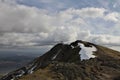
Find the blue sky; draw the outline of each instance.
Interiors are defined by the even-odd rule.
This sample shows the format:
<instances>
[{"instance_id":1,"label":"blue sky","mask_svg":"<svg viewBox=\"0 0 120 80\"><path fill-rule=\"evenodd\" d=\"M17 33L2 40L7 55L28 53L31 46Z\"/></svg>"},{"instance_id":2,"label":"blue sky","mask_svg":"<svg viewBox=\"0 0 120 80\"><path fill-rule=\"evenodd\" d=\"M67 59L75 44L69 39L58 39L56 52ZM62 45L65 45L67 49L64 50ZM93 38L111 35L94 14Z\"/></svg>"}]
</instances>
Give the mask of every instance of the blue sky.
<instances>
[{"instance_id":1,"label":"blue sky","mask_svg":"<svg viewBox=\"0 0 120 80\"><path fill-rule=\"evenodd\" d=\"M71 42L80 39L92 42L98 44L103 45L116 46L120 46L120 8L119 10L120 4L120 0L0 0L0 47L3 48L33 48L33 49L37 47L44 46L53 45L61 41L67 42Z\"/></svg>"},{"instance_id":2,"label":"blue sky","mask_svg":"<svg viewBox=\"0 0 120 80\"><path fill-rule=\"evenodd\" d=\"M102 8L106 8L111 11L120 11L119 6L120 8L120 4L119 0L73 0L75 1L71 0L17 0L18 2L18 3L30 6L34 6L38 8L48 9L49 10L53 10L54 11L55 10L60 11L58 10L63 10L69 8L79 8L77 9L88 7L93 7Z\"/></svg>"}]
</instances>

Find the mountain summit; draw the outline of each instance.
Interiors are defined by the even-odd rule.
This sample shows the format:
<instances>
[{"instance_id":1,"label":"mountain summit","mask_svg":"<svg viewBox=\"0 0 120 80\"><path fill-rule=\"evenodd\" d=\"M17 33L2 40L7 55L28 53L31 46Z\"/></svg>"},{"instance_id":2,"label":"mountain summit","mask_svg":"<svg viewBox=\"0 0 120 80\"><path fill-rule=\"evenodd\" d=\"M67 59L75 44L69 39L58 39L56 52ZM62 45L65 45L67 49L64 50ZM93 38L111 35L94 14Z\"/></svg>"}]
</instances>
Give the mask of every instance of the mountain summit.
<instances>
[{"instance_id":1,"label":"mountain summit","mask_svg":"<svg viewBox=\"0 0 120 80\"><path fill-rule=\"evenodd\" d=\"M9 73L1 78L0 80L120 80L120 52L101 46L88 42L83 41L81 40L77 40L77 41L67 44L60 43L56 45L50 50L41 56L35 59L27 65L19 69Z\"/></svg>"}]
</instances>

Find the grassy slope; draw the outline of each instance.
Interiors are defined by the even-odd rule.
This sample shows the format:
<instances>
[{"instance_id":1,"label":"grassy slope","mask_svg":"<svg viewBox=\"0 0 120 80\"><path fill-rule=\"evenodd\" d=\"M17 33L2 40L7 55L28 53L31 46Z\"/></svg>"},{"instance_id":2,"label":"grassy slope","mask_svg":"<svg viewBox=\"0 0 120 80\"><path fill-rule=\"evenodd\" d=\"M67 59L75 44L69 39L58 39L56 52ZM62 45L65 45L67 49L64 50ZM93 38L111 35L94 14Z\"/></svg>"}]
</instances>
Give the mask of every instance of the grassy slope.
<instances>
[{"instance_id":1,"label":"grassy slope","mask_svg":"<svg viewBox=\"0 0 120 80\"><path fill-rule=\"evenodd\" d=\"M109 56L116 59L120 59L120 52L110 49L106 47L96 45L97 49L98 49L98 53L103 53L104 55ZM95 55L99 55L101 54L97 54ZM101 52L101 51L102 51L103 52Z\"/></svg>"},{"instance_id":2,"label":"grassy slope","mask_svg":"<svg viewBox=\"0 0 120 80\"><path fill-rule=\"evenodd\" d=\"M20 80L54 80L52 78L53 74L48 67L44 69L40 69L35 72L32 73L34 74L27 75L22 77Z\"/></svg>"},{"instance_id":3,"label":"grassy slope","mask_svg":"<svg viewBox=\"0 0 120 80\"><path fill-rule=\"evenodd\" d=\"M65 77L65 76L70 77L75 75L73 74L72 76L71 73L74 72L77 77L77 79L75 80L97 80L95 79L91 79L95 77L92 76L96 76L100 80L120 80L118 79L120 76L120 67L119 69L120 63L120 52L116 51L113 50L105 47L96 45L96 46L98 50L95 55L98 56L99 59L95 60L97 59L92 59L87 61L83 61L80 65L76 65L68 64L67 66L63 65L60 64L58 68L57 66L57 70L53 70L52 70L50 65L47 67L43 69L40 69L32 74L28 75L25 76L20 79L21 80L66 80ZM101 59L100 62L97 62L97 60L98 60ZM55 67L53 64L52 67ZM55 72L57 71L57 75ZM59 77L59 79L56 78ZM62 70L61 68L62 66Z\"/></svg>"}]
</instances>

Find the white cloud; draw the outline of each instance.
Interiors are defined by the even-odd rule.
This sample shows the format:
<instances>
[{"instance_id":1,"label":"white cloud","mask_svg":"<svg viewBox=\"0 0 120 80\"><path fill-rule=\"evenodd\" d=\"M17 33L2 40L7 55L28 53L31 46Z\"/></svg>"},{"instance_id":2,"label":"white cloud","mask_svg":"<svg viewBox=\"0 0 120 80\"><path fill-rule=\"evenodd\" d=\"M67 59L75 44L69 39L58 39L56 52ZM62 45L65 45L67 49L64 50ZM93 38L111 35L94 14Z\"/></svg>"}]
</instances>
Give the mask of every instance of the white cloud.
<instances>
[{"instance_id":1,"label":"white cloud","mask_svg":"<svg viewBox=\"0 0 120 80\"><path fill-rule=\"evenodd\" d=\"M73 15L76 16L83 18L101 18L108 21L114 21L115 22L119 20L120 16L120 14L117 12L110 12L109 14L108 10L107 10L103 8L98 8L90 7L86 7L88 8L77 9L71 8L65 11L61 12L62 15L60 16L67 18L65 17L70 17L66 19L72 18Z\"/></svg>"},{"instance_id":2,"label":"white cloud","mask_svg":"<svg viewBox=\"0 0 120 80\"><path fill-rule=\"evenodd\" d=\"M91 8L74 9L72 8L54 13L52 14L47 11L47 10L35 8L36 7L29 7L24 5L20 5L16 3L14 3L14 5L10 3L11 4L4 2L0 2L0 45L3 46L9 47L16 46L21 47L26 46L26 47L30 46L45 45L53 44L56 42L63 41L67 42L68 41L73 41L77 39L80 39L89 41L100 44L107 44L116 45L120 45L120 37L118 36L113 36L110 34L114 34L114 31L118 30L120 27L118 27L120 18L118 18L120 13L116 12L113 12L105 14L105 13L107 10L103 8L95 8L91 7ZM115 27L113 26L111 33L105 34L95 34L100 31L98 30L100 29L95 28L99 26L95 26L99 23L98 21L94 27L92 23L87 23L90 21L95 20L98 18L99 18L104 21L106 20L109 21L109 20L114 22L114 20L117 27ZM97 31L93 32L92 32L91 28L92 29L93 28ZM107 26L103 26L104 28ZM100 28L102 28L101 25ZM94 32L94 36L93 34Z\"/></svg>"},{"instance_id":3,"label":"white cloud","mask_svg":"<svg viewBox=\"0 0 120 80\"><path fill-rule=\"evenodd\" d=\"M71 14L72 15L77 15L84 18L90 18L88 17L92 18L103 17L104 16L104 12L107 11L103 8L99 8L89 7L91 8L87 8L77 9L71 8L63 12L69 15Z\"/></svg>"},{"instance_id":4,"label":"white cloud","mask_svg":"<svg viewBox=\"0 0 120 80\"><path fill-rule=\"evenodd\" d=\"M103 8L84 8L80 9L77 13L79 13L79 15L81 15L83 17L88 17L86 18L90 17L95 18L99 17L103 17L104 16L104 12L107 11Z\"/></svg>"},{"instance_id":5,"label":"white cloud","mask_svg":"<svg viewBox=\"0 0 120 80\"><path fill-rule=\"evenodd\" d=\"M120 46L120 42L118 41L120 41L120 37L119 36L107 35L92 35L90 36L91 40L90 38L91 42L93 42L98 44L109 45L116 46Z\"/></svg>"},{"instance_id":6,"label":"white cloud","mask_svg":"<svg viewBox=\"0 0 120 80\"><path fill-rule=\"evenodd\" d=\"M105 16L105 20L113 21L116 22L120 20L118 19L120 15L116 12L112 12L114 13L110 13Z\"/></svg>"},{"instance_id":7,"label":"white cloud","mask_svg":"<svg viewBox=\"0 0 120 80\"><path fill-rule=\"evenodd\" d=\"M76 32L76 29L75 31L69 28L70 29L65 30L67 29L63 30L65 29L58 29L52 33L51 34L45 33L28 33L30 34L26 33L4 33L4 35L0 37L0 45L4 47L28 47L37 46L52 45L62 41L66 42L70 42L74 41L78 39L92 42L97 44L104 45L116 46L120 46L120 38L119 36L105 35L94 35L89 32L82 31L80 32Z\"/></svg>"},{"instance_id":8,"label":"white cloud","mask_svg":"<svg viewBox=\"0 0 120 80\"><path fill-rule=\"evenodd\" d=\"M12 31L17 32L40 32L38 31L43 32L48 32L52 30L54 28L49 29L49 26L53 27L51 25L51 16L47 15L47 12L44 10L40 10L34 7L29 7L22 5L13 5L2 3L1 2L0 9L0 13L1 11L0 16L0 31L10 32L14 32Z\"/></svg>"}]
</instances>

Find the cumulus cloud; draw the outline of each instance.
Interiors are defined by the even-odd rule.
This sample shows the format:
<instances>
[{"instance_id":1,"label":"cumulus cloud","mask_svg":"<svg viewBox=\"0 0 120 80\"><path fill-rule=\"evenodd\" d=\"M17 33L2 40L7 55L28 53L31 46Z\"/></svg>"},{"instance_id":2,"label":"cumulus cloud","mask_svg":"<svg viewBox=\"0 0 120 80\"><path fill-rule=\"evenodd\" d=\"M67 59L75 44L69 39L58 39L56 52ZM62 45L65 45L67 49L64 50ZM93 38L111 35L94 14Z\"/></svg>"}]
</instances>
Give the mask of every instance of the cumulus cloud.
<instances>
[{"instance_id":1,"label":"cumulus cloud","mask_svg":"<svg viewBox=\"0 0 120 80\"><path fill-rule=\"evenodd\" d=\"M38 31L43 32L48 32L52 30L54 28L49 29L49 26L53 27L51 25L51 16L48 16L46 11L44 10L40 10L34 7L29 7L22 5L14 5L2 3L0 5L0 26L1 24L0 29L0 31L7 32L40 32Z\"/></svg>"},{"instance_id":2,"label":"cumulus cloud","mask_svg":"<svg viewBox=\"0 0 120 80\"><path fill-rule=\"evenodd\" d=\"M120 37L119 36L107 35L92 35L90 41L91 39L91 42L99 44L106 45L116 46L120 46L120 42L118 41L120 41Z\"/></svg>"},{"instance_id":3,"label":"cumulus cloud","mask_svg":"<svg viewBox=\"0 0 120 80\"><path fill-rule=\"evenodd\" d=\"M65 11L63 11L64 15L65 14L71 15L69 14L73 15L76 15L80 17L87 18L92 18L103 17L106 10L103 8L98 8L90 7L88 8L76 9L72 8L68 9ZM61 12L61 13L62 13L63 12Z\"/></svg>"},{"instance_id":4,"label":"cumulus cloud","mask_svg":"<svg viewBox=\"0 0 120 80\"><path fill-rule=\"evenodd\" d=\"M105 16L105 20L113 21L116 22L120 20L118 19L120 15L120 14L116 13L118 12L112 12L114 13L110 13Z\"/></svg>"},{"instance_id":5,"label":"cumulus cloud","mask_svg":"<svg viewBox=\"0 0 120 80\"><path fill-rule=\"evenodd\" d=\"M73 41L79 39L80 39L93 42L99 44L105 44L116 45L120 45L120 37L118 36L113 36L115 31L119 29L118 24L119 26L120 13L116 12L108 12L106 9L102 8L86 7L88 8L76 9L72 8L61 11L56 12L52 12L52 13L44 9L40 9L35 7L31 7L23 5L18 4L14 2L14 5L8 2L2 2L1 0L0 5L0 45L4 47L20 47L27 46L25 47L34 46L52 45L58 42L62 41L66 42ZM109 28L105 26L107 25L99 26L96 24L100 24L100 22L96 22L95 24L97 25L94 25L93 26L94 20L95 20L100 19L103 21L111 21L117 27L112 26L112 29L110 25L110 28L113 30L110 32L107 33L109 34L104 34L104 33L106 30L103 29L103 34L96 34L101 31L98 29L105 27L104 28L107 29ZM93 27L95 31L92 31ZM117 32L118 34L120 33L118 32Z\"/></svg>"}]
</instances>

